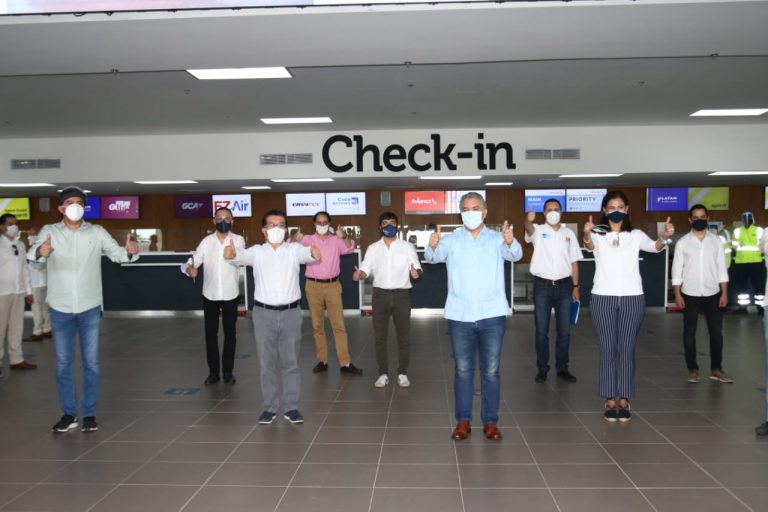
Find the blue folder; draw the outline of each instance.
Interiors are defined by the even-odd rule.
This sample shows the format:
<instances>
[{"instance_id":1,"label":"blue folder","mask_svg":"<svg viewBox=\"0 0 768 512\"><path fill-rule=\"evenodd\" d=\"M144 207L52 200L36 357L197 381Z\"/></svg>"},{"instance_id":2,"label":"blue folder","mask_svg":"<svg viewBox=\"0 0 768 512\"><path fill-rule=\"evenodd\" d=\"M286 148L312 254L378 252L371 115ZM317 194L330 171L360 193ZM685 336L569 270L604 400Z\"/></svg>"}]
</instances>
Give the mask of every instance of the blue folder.
<instances>
[{"instance_id":1,"label":"blue folder","mask_svg":"<svg viewBox=\"0 0 768 512\"><path fill-rule=\"evenodd\" d=\"M580 306L580 300L576 300L572 302L570 314L570 323L574 325L577 324L578 318L579 318Z\"/></svg>"}]
</instances>

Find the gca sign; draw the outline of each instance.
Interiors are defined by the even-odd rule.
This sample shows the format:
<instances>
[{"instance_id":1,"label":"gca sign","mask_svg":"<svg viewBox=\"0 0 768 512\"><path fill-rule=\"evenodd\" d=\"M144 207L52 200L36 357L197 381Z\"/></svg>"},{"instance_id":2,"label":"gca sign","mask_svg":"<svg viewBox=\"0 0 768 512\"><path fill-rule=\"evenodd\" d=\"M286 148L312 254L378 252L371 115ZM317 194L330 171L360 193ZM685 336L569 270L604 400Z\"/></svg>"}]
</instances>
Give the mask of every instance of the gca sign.
<instances>
[{"instance_id":1,"label":"gca sign","mask_svg":"<svg viewBox=\"0 0 768 512\"><path fill-rule=\"evenodd\" d=\"M448 170L453 171L457 170L457 161L471 161L474 170L513 170L517 167L514 162L512 145L506 142L495 143L485 142L483 133L477 133L477 140L469 151L458 151L456 143L444 143L439 134L432 133L428 142L416 144L408 148L399 144L392 144L382 148L374 144L366 144L362 135L355 135L351 137L344 135L332 135L324 144L322 150L322 159L328 169L337 173L344 173L349 171L362 172L371 169L375 172L381 172L385 170L392 172L401 172L409 168L419 172Z\"/></svg>"}]
</instances>

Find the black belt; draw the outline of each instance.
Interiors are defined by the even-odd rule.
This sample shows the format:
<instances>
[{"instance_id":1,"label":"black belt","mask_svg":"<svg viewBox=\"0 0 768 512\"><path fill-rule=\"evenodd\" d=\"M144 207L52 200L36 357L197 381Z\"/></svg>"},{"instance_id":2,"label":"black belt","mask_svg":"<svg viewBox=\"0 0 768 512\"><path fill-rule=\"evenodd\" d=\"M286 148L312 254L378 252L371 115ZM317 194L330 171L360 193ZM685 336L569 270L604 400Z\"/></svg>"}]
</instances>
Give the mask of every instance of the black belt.
<instances>
[{"instance_id":1,"label":"black belt","mask_svg":"<svg viewBox=\"0 0 768 512\"><path fill-rule=\"evenodd\" d=\"M312 281L322 283L331 283L336 281L340 278L338 276L328 279L318 279L310 277L306 277L306 279Z\"/></svg>"},{"instance_id":2,"label":"black belt","mask_svg":"<svg viewBox=\"0 0 768 512\"><path fill-rule=\"evenodd\" d=\"M300 300L296 300L295 302L289 304L283 305L272 305L264 304L258 301L254 300L254 306L260 307L265 309L272 310L280 311L297 308L299 306Z\"/></svg>"},{"instance_id":3,"label":"black belt","mask_svg":"<svg viewBox=\"0 0 768 512\"><path fill-rule=\"evenodd\" d=\"M536 280L550 284L553 286L557 286L561 284L563 284L567 281L571 281L571 276L567 277L557 280L551 280L539 277L540 276L534 276L535 280Z\"/></svg>"}]
</instances>

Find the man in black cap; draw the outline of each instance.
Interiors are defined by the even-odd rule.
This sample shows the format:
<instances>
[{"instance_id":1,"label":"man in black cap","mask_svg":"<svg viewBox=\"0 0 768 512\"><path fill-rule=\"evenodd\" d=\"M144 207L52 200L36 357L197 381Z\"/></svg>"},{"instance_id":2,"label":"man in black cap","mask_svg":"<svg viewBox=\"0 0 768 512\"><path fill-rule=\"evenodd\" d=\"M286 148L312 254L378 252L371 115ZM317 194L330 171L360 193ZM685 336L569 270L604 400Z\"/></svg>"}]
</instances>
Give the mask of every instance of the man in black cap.
<instances>
[{"instance_id":1,"label":"man in black cap","mask_svg":"<svg viewBox=\"0 0 768 512\"><path fill-rule=\"evenodd\" d=\"M101 259L103 254L115 263L134 261L138 258L138 246L128 234L124 247L120 247L111 235L101 226L83 222L86 194L81 188L69 187L60 192L58 210L63 216L61 222L44 226L40 231L37 241L30 249L27 256L30 261L47 261L48 271L48 291L47 300L50 310L57 361L56 378L60 404L63 416L52 428L56 432L64 433L78 426L78 402L73 376L72 365L75 354L75 340L79 336L82 359L84 381L81 403L82 431L91 432L98 429L95 416L99 395L99 366L98 353L99 331L102 304Z\"/></svg>"}]
</instances>

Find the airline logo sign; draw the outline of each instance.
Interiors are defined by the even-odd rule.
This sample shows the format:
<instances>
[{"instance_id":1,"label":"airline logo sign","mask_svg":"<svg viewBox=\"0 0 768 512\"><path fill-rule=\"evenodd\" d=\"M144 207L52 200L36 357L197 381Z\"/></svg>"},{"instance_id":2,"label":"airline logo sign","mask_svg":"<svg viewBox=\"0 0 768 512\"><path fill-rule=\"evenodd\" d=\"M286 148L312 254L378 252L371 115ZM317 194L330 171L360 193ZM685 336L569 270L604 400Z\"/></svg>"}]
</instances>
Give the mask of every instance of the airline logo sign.
<instances>
[{"instance_id":1,"label":"airline logo sign","mask_svg":"<svg viewBox=\"0 0 768 512\"><path fill-rule=\"evenodd\" d=\"M211 218L212 204L211 196L207 195L180 195L174 197L173 206L175 218Z\"/></svg>"},{"instance_id":2,"label":"airline logo sign","mask_svg":"<svg viewBox=\"0 0 768 512\"><path fill-rule=\"evenodd\" d=\"M251 202L251 194L238 194L230 195L212 195L212 208L211 217L218 208L228 208L232 211L233 217L252 217Z\"/></svg>"},{"instance_id":3,"label":"airline logo sign","mask_svg":"<svg viewBox=\"0 0 768 512\"><path fill-rule=\"evenodd\" d=\"M30 207L30 198L0 198L0 214L6 214L6 213L15 215L18 220L31 220Z\"/></svg>"},{"instance_id":4,"label":"airline logo sign","mask_svg":"<svg viewBox=\"0 0 768 512\"><path fill-rule=\"evenodd\" d=\"M365 192L344 192L340 193L326 193L326 201L327 211L332 215L365 215L366 211Z\"/></svg>"},{"instance_id":5,"label":"airline logo sign","mask_svg":"<svg viewBox=\"0 0 768 512\"><path fill-rule=\"evenodd\" d=\"M139 219L139 196L103 196L101 203L101 219Z\"/></svg>"},{"instance_id":6,"label":"airline logo sign","mask_svg":"<svg viewBox=\"0 0 768 512\"><path fill-rule=\"evenodd\" d=\"M445 212L445 191L409 191L405 193L405 214L441 214Z\"/></svg>"},{"instance_id":7,"label":"airline logo sign","mask_svg":"<svg viewBox=\"0 0 768 512\"><path fill-rule=\"evenodd\" d=\"M688 188L647 188L647 211L683 211L687 210Z\"/></svg>"},{"instance_id":8,"label":"airline logo sign","mask_svg":"<svg viewBox=\"0 0 768 512\"><path fill-rule=\"evenodd\" d=\"M326 211L326 199L324 193L300 193L298 194L286 194L286 212L288 216L312 216L319 211Z\"/></svg>"}]
</instances>

